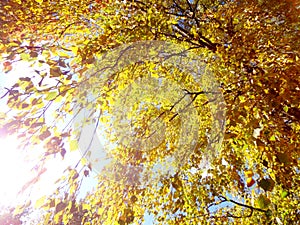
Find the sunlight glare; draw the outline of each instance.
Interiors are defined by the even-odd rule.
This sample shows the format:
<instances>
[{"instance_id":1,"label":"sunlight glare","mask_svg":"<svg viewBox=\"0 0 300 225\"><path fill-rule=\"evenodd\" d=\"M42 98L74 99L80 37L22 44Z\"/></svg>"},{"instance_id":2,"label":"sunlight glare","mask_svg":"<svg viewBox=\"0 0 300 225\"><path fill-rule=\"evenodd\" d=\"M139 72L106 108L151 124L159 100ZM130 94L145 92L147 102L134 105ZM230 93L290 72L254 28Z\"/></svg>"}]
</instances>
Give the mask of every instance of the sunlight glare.
<instances>
[{"instance_id":1,"label":"sunlight glare","mask_svg":"<svg viewBox=\"0 0 300 225\"><path fill-rule=\"evenodd\" d=\"M25 155L18 148L18 139L12 136L8 136L4 139L0 139L1 152L0 161L0 205L9 205L13 204L19 200L17 195L20 190L26 181L32 177L30 173L30 164L25 161Z\"/></svg>"}]
</instances>

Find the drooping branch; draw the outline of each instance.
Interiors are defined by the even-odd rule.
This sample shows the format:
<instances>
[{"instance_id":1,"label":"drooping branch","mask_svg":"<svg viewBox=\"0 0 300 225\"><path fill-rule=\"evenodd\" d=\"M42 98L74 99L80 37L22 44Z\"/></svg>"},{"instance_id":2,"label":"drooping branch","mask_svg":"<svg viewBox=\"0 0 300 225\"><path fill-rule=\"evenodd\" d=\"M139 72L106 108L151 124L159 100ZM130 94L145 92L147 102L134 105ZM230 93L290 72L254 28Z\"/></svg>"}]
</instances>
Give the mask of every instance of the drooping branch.
<instances>
[{"instance_id":1,"label":"drooping branch","mask_svg":"<svg viewBox=\"0 0 300 225\"><path fill-rule=\"evenodd\" d=\"M236 218L234 219L248 218L252 216L254 211L262 212L263 213L267 213L268 211L238 202L234 200L227 198L223 196L219 196L217 197L221 200L220 201L210 204L206 207L207 211L207 213L198 215L191 217L186 218L192 220L201 218L206 217L210 219L217 219L226 217L227 218ZM210 212L209 208L212 207L220 207L220 203L221 204L226 202L230 202L241 207L245 208L249 210L249 213L244 213L240 215L236 215L229 212L227 212L223 215L215 215Z\"/></svg>"},{"instance_id":2,"label":"drooping branch","mask_svg":"<svg viewBox=\"0 0 300 225\"><path fill-rule=\"evenodd\" d=\"M231 199L227 198L223 196L219 196L220 199L224 202L230 202L245 208L247 208L253 211L257 211L265 213L268 211L266 210L265 210L258 208L248 205L241 203Z\"/></svg>"}]
</instances>

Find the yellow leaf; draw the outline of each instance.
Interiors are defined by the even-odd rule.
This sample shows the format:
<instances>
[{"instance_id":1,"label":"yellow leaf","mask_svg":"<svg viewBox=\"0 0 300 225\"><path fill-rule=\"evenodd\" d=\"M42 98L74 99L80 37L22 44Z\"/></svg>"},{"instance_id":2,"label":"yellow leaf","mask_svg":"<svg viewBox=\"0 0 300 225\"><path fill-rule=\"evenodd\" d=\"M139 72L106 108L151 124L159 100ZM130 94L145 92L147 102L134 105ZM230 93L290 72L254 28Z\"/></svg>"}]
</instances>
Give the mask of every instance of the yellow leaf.
<instances>
[{"instance_id":1,"label":"yellow leaf","mask_svg":"<svg viewBox=\"0 0 300 225\"><path fill-rule=\"evenodd\" d=\"M88 204L83 204L82 207L83 210L91 210L91 206Z\"/></svg>"},{"instance_id":2,"label":"yellow leaf","mask_svg":"<svg viewBox=\"0 0 300 225\"><path fill-rule=\"evenodd\" d=\"M104 209L103 208L99 208L97 214L101 216L104 211Z\"/></svg>"},{"instance_id":3,"label":"yellow leaf","mask_svg":"<svg viewBox=\"0 0 300 225\"><path fill-rule=\"evenodd\" d=\"M41 198L37 200L35 204L35 208L40 208L45 202L46 196L42 196Z\"/></svg>"},{"instance_id":4,"label":"yellow leaf","mask_svg":"<svg viewBox=\"0 0 300 225\"><path fill-rule=\"evenodd\" d=\"M151 76L155 78L159 78L159 74L157 72L153 72L152 71Z\"/></svg>"},{"instance_id":5,"label":"yellow leaf","mask_svg":"<svg viewBox=\"0 0 300 225\"><path fill-rule=\"evenodd\" d=\"M248 178L252 177L254 175L253 172L254 171L249 170L247 171L245 171L245 176Z\"/></svg>"},{"instance_id":6,"label":"yellow leaf","mask_svg":"<svg viewBox=\"0 0 300 225\"><path fill-rule=\"evenodd\" d=\"M18 205L15 209L13 213L13 215L23 214L21 213L23 213L25 209L24 210L24 206Z\"/></svg>"},{"instance_id":7,"label":"yellow leaf","mask_svg":"<svg viewBox=\"0 0 300 225\"><path fill-rule=\"evenodd\" d=\"M276 137L273 135L272 135L269 140L272 141L276 141Z\"/></svg>"},{"instance_id":8,"label":"yellow leaf","mask_svg":"<svg viewBox=\"0 0 300 225\"><path fill-rule=\"evenodd\" d=\"M4 119L8 117L7 116L6 113L2 112L0 112L0 119Z\"/></svg>"},{"instance_id":9,"label":"yellow leaf","mask_svg":"<svg viewBox=\"0 0 300 225\"><path fill-rule=\"evenodd\" d=\"M82 165L84 166L88 164L88 162L86 158L83 158L80 160Z\"/></svg>"},{"instance_id":10,"label":"yellow leaf","mask_svg":"<svg viewBox=\"0 0 300 225\"><path fill-rule=\"evenodd\" d=\"M45 100L51 101L52 100L57 96L57 92L55 91L51 91L53 92L49 92L45 98Z\"/></svg>"},{"instance_id":11,"label":"yellow leaf","mask_svg":"<svg viewBox=\"0 0 300 225\"><path fill-rule=\"evenodd\" d=\"M30 55L26 53L21 53L20 55L21 59L25 61L29 61L30 59Z\"/></svg>"},{"instance_id":12,"label":"yellow leaf","mask_svg":"<svg viewBox=\"0 0 300 225\"><path fill-rule=\"evenodd\" d=\"M251 177L249 177L249 179L248 177L246 181L247 187L250 187L254 185L255 184L255 180Z\"/></svg>"},{"instance_id":13,"label":"yellow leaf","mask_svg":"<svg viewBox=\"0 0 300 225\"><path fill-rule=\"evenodd\" d=\"M43 224L48 224L51 216L51 213L47 213L44 219L45 223Z\"/></svg>"},{"instance_id":14,"label":"yellow leaf","mask_svg":"<svg viewBox=\"0 0 300 225\"><path fill-rule=\"evenodd\" d=\"M59 51L58 54L60 57L68 57L69 58L71 56L70 53L67 53L63 51Z\"/></svg>"},{"instance_id":15,"label":"yellow leaf","mask_svg":"<svg viewBox=\"0 0 300 225\"><path fill-rule=\"evenodd\" d=\"M239 98L242 104L243 103L247 100L246 99L245 96L239 96Z\"/></svg>"},{"instance_id":16,"label":"yellow leaf","mask_svg":"<svg viewBox=\"0 0 300 225\"><path fill-rule=\"evenodd\" d=\"M63 97L60 95L53 101L60 103L58 102L62 102Z\"/></svg>"},{"instance_id":17,"label":"yellow leaf","mask_svg":"<svg viewBox=\"0 0 300 225\"><path fill-rule=\"evenodd\" d=\"M72 140L70 143L70 151L74 151L78 149L78 142L76 140Z\"/></svg>"},{"instance_id":18,"label":"yellow leaf","mask_svg":"<svg viewBox=\"0 0 300 225\"><path fill-rule=\"evenodd\" d=\"M72 52L76 55L78 51L78 47L74 46L72 47L71 48Z\"/></svg>"},{"instance_id":19,"label":"yellow leaf","mask_svg":"<svg viewBox=\"0 0 300 225\"><path fill-rule=\"evenodd\" d=\"M70 215L69 214L64 214L63 217L62 221L63 219L63 224L68 224L68 223L70 219Z\"/></svg>"},{"instance_id":20,"label":"yellow leaf","mask_svg":"<svg viewBox=\"0 0 300 225\"><path fill-rule=\"evenodd\" d=\"M40 4L43 3L43 0L35 0L36 2Z\"/></svg>"}]
</instances>

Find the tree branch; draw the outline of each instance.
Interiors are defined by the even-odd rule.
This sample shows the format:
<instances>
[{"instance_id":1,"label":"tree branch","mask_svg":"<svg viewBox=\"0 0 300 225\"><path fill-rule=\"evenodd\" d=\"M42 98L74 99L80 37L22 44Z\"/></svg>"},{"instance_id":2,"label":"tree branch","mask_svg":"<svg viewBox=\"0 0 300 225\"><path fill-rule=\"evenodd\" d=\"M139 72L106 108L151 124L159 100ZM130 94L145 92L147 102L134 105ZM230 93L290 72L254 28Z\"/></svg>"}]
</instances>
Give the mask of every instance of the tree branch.
<instances>
[{"instance_id":1,"label":"tree branch","mask_svg":"<svg viewBox=\"0 0 300 225\"><path fill-rule=\"evenodd\" d=\"M257 211L266 213L268 211L266 210L265 210L258 208L248 205L241 203L231 199L229 199L223 196L219 196L219 198L223 201L225 201L233 203L242 207L247 208L252 210L256 210Z\"/></svg>"}]
</instances>

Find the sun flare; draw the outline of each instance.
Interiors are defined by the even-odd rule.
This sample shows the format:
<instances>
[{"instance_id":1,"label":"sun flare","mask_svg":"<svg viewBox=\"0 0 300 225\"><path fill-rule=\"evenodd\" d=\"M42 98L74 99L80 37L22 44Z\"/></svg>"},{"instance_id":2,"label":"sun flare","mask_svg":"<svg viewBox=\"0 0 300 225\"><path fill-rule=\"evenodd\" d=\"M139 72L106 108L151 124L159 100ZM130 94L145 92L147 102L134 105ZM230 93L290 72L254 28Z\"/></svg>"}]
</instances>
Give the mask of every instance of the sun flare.
<instances>
[{"instance_id":1,"label":"sun flare","mask_svg":"<svg viewBox=\"0 0 300 225\"><path fill-rule=\"evenodd\" d=\"M18 148L19 143L18 139L12 136L9 136L4 139L0 139L0 146L1 150L0 161L0 205L10 205L17 201L18 201L18 194L25 182L32 177L30 171L30 164L26 161L25 154L21 152Z\"/></svg>"}]
</instances>

